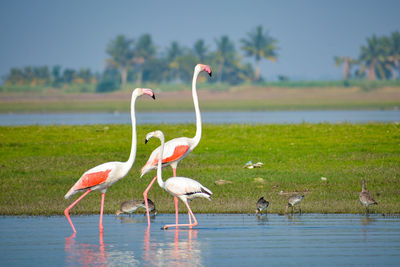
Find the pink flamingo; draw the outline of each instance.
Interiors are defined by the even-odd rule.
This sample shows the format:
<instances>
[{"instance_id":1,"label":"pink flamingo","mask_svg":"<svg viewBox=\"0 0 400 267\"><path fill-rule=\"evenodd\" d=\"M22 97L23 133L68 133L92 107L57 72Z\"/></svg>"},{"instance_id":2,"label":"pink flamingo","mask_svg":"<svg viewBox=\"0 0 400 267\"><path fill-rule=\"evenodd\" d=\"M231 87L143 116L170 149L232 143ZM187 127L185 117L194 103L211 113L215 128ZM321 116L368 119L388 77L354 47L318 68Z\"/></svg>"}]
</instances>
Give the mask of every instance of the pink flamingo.
<instances>
[{"instance_id":1,"label":"pink flamingo","mask_svg":"<svg viewBox=\"0 0 400 267\"><path fill-rule=\"evenodd\" d=\"M161 169L164 147L164 136L161 131L157 130L158 131L151 132L146 135L146 142L153 137L159 138L161 142L160 155L157 166L157 181L160 187L164 189L176 198L181 199L187 207L189 215L189 224L179 224L165 225L162 229L167 229L170 227L188 226L190 229L198 224L196 219L193 213L190 208L189 203L191 200L200 197L205 198L211 201L212 192L198 182L192 179L184 177L172 177L168 179L164 182L162 178L162 167ZM191 218L193 218L194 223L192 223Z\"/></svg>"},{"instance_id":2,"label":"pink flamingo","mask_svg":"<svg viewBox=\"0 0 400 267\"><path fill-rule=\"evenodd\" d=\"M97 190L101 191L102 195L101 204L99 228L100 232L104 231L102 222L105 194L108 188L109 187L127 175L135 160L136 154L136 146L137 142L136 129L135 106L135 102L138 97L145 94L150 96L155 99L154 92L150 89L138 88L133 91L131 101L131 110L132 132L132 142L130 155L128 161L124 162L108 162L97 166L85 172L81 177L67 193L64 198L67 199L78 192L85 191L78 199L65 209L64 213L68 220L74 232L77 232L70 218L69 213L70 209L76 205L79 201L92 191Z\"/></svg>"},{"instance_id":3,"label":"pink flamingo","mask_svg":"<svg viewBox=\"0 0 400 267\"><path fill-rule=\"evenodd\" d=\"M198 64L195 66L192 84L192 94L196 116L196 133L194 138L181 137L173 139L165 143L165 153L163 154L162 163L163 167L170 165L173 170L173 176L176 177L176 170L178 163L188 155L198 144L201 138L202 130L202 123L197 94L196 83L199 73L203 71L207 72L211 78L212 74L211 68L207 65L202 64ZM152 170L156 169L160 152L160 147L157 147L151 154L146 164L141 168L141 177ZM156 175L145 190L143 194L145 202L148 224L150 227L150 218L147 197L148 192L157 178ZM176 218L176 224L178 224L178 198L174 197Z\"/></svg>"}]
</instances>

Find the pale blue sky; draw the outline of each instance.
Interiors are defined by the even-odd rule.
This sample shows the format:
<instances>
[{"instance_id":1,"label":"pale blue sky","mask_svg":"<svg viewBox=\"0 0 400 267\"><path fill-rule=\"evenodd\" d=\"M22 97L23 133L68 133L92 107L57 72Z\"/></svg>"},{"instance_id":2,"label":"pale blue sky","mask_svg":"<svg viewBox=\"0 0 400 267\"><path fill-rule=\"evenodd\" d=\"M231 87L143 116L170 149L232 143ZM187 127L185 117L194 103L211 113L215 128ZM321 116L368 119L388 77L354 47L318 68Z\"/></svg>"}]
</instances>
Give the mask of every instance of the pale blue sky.
<instances>
[{"instance_id":1,"label":"pale blue sky","mask_svg":"<svg viewBox=\"0 0 400 267\"><path fill-rule=\"evenodd\" d=\"M192 47L193 43L200 38L204 39L210 48L214 49L214 39L226 34L235 41L236 49L240 47L239 40L258 25L262 25L275 38L279 41L279 59L277 63L262 61L262 75L268 79L275 79L278 74L288 75L292 79L341 79L341 69L335 68L333 59L334 55L358 57L360 48L372 34L385 35L400 29L400 1L392 0L364 0L360 1L344 0L327 1L319 0L292 1L288 0L264 1L260 0L244 1L225 0L221 1L213 0L194 1L174 0L165 1L148 0L144 1L128 0L109 1L97 0L71 0L67 1L51 0L1 0L0 5L0 76L6 75L11 67L23 67L27 65L45 65L52 66L59 64L64 68L68 67L76 69L87 67L95 71L103 71L106 45L120 33L134 39L144 33L150 33L157 46L162 50L175 40L186 46Z\"/></svg>"}]
</instances>

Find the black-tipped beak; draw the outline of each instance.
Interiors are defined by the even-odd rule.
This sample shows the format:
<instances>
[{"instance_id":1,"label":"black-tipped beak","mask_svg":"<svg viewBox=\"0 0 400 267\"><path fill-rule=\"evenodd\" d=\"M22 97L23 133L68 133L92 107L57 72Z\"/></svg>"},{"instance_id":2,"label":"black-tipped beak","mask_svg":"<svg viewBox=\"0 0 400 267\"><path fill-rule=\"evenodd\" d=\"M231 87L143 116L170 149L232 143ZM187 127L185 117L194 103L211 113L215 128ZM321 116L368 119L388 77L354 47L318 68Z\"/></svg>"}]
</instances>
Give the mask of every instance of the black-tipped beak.
<instances>
[{"instance_id":1,"label":"black-tipped beak","mask_svg":"<svg viewBox=\"0 0 400 267\"><path fill-rule=\"evenodd\" d=\"M155 97L155 94L153 94L152 97L155 101L156 98Z\"/></svg>"},{"instance_id":2,"label":"black-tipped beak","mask_svg":"<svg viewBox=\"0 0 400 267\"><path fill-rule=\"evenodd\" d=\"M210 71L209 76L212 77L212 71Z\"/></svg>"},{"instance_id":3,"label":"black-tipped beak","mask_svg":"<svg viewBox=\"0 0 400 267\"><path fill-rule=\"evenodd\" d=\"M145 144L147 144L148 140L146 138L145 140Z\"/></svg>"}]
</instances>

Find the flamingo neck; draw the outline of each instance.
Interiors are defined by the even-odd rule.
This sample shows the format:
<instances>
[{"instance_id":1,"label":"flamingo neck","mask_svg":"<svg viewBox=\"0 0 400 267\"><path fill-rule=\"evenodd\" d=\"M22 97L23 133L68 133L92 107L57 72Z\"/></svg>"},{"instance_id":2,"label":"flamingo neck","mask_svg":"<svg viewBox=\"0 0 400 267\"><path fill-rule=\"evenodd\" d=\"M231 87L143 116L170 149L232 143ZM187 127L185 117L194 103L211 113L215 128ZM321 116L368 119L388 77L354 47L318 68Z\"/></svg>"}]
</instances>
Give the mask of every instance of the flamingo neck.
<instances>
[{"instance_id":1,"label":"flamingo neck","mask_svg":"<svg viewBox=\"0 0 400 267\"><path fill-rule=\"evenodd\" d=\"M132 138L130 155L128 161L126 162L125 163L128 170L129 171L133 164L135 160L136 155L137 141L136 125L135 108L135 104L137 96L134 92L132 95L131 102L131 112L132 132Z\"/></svg>"},{"instance_id":2,"label":"flamingo neck","mask_svg":"<svg viewBox=\"0 0 400 267\"><path fill-rule=\"evenodd\" d=\"M198 98L196 85L197 81L197 78L200 72L201 71L196 70L193 76L192 85L192 95L195 109L196 119L196 133L193 139L194 139L194 147L197 146L197 145L200 141L202 133L202 125L201 114L200 112Z\"/></svg>"},{"instance_id":3,"label":"flamingo neck","mask_svg":"<svg viewBox=\"0 0 400 267\"><path fill-rule=\"evenodd\" d=\"M162 161L164 148L164 144L165 140L164 141L164 136L159 137L159 138L161 142L161 146L160 151L158 162L157 171L157 181L160 187L163 188L164 188L165 184L162 178Z\"/></svg>"}]
</instances>

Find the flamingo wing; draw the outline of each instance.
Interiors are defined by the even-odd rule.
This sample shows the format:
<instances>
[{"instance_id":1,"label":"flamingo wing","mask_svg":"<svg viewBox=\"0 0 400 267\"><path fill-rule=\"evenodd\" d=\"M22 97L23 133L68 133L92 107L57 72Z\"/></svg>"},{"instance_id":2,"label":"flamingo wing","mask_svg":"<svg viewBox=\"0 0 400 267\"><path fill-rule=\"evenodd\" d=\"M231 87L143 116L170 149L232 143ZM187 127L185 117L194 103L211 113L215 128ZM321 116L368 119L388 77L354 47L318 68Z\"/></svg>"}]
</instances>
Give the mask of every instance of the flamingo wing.
<instances>
[{"instance_id":1,"label":"flamingo wing","mask_svg":"<svg viewBox=\"0 0 400 267\"><path fill-rule=\"evenodd\" d=\"M187 153L188 152L190 147L189 143L185 140L181 138L177 139L175 139L171 140L165 144L163 155L162 163L167 164L178 160L183 158ZM160 152L160 147L157 147L152 153L149 158L149 159L145 165L143 166L142 170L146 169L149 167L157 166Z\"/></svg>"},{"instance_id":2,"label":"flamingo wing","mask_svg":"<svg viewBox=\"0 0 400 267\"><path fill-rule=\"evenodd\" d=\"M173 194L177 196L181 196L183 195L190 196L190 195L203 193L207 195L211 195L212 194L211 190L208 189L198 182L192 179L184 177L173 177L168 179L165 183L165 189Z\"/></svg>"},{"instance_id":3,"label":"flamingo wing","mask_svg":"<svg viewBox=\"0 0 400 267\"><path fill-rule=\"evenodd\" d=\"M90 172L86 172L78 181L74 186L73 189L75 190L79 190L92 187L100 184L105 182L109 176L111 169L109 169L102 171Z\"/></svg>"}]
</instances>

